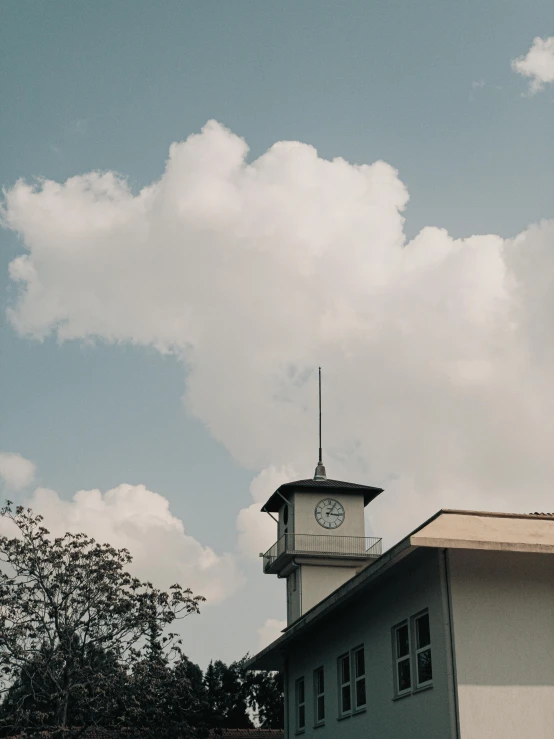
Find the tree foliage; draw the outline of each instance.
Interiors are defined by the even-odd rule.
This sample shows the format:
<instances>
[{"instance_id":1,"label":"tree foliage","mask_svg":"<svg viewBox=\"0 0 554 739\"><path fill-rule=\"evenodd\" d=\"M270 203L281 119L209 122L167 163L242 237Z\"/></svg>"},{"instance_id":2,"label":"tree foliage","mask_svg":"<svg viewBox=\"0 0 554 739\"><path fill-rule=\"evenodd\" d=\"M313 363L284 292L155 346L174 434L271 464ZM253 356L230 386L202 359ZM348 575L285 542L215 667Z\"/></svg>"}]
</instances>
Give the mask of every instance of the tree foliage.
<instances>
[{"instance_id":1,"label":"tree foliage","mask_svg":"<svg viewBox=\"0 0 554 739\"><path fill-rule=\"evenodd\" d=\"M155 651L161 661L178 656L180 649L176 634L164 632L175 620L198 611L203 598L178 585L172 586L168 592L158 590L149 582L143 583L126 570L131 561L129 551L96 542L85 535L68 533L53 540L42 524L42 518L19 505L15 510L9 501L0 513L4 520L11 522L14 536L0 535L0 692L6 695L1 720L4 727L14 732L26 727L54 726L68 734L70 727L81 721L93 725L125 718L126 707L121 705L130 673Z\"/></svg>"},{"instance_id":2,"label":"tree foliage","mask_svg":"<svg viewBox=\"0 0 554 739\"><path fill-rule=\"evenodd\" d=\"M0 736L19 735L44 737L43 729L53 738L85 739L89 727L105 727L111 735L132 739L202 739L211 729L252 727L252 718L266 728L283 727L283 684L278 674L254 673L246 671L247 657L227 665L220 660L210 663L205 673L182 653L180 641L169 629L176 620L198 611L203 598L175 584L167 593L130 575L126 568L132 560L128 551L98 543L83 534L69 534L53 539L42 525L42 517L8 503L0 512L3 529L9 523L13 536L0 535Z\"/></svg>"},{"instance_id":3,"label":"tree foliage","mask_svg":"<svg viewBox=\"0 0 554 739\"><path fill-rule=\"evenodd\" d=\"M205 674L205 685L210 724L215 728L221 727L230 728L251 728L253 724L247 710L249 705L247 690L243 666L245 661L235 662L228 666L218 660L209 664Z\"/></svg>"},{"instance_id":4,"label":"tree foliage","mask_svg":"<svg viewBox=\"0 0 554 739\"><path fill-rule=\"evenodd\" d=\"M284 689L282 672L247 672L246 677L246 687L249 707L256 714L258 721L262 727L270 729L282 729L284 725Z\"/></svg>"},{"instance_id":5,"label":"tree foliage","mask_svg":"<svg viewBox=\"0 0 554 739\"><path fill-rule=\"evenodd\" d=\"M210 725L214 727L237 728L248 728L253 726L252 716L262 728L280 729L284 727L284 708L283 679L280 673L255 672L247 670L248 654L242 659L227 665L220 661L210 663L205 674L205 681L210 717Z\"/></svg>"}]
</instances>

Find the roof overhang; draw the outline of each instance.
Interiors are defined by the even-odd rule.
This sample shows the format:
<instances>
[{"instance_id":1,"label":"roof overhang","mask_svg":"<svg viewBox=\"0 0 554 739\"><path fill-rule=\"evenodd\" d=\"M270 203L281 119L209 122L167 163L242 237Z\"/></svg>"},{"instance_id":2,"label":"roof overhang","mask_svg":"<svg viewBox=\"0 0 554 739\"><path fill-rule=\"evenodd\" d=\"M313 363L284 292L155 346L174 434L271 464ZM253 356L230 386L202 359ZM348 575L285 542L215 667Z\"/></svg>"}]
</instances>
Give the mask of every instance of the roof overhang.
<instances>
[{"instance_id":1,"label":"roof overhang","mask_svg":"<svg viewBox=\"0 0 554 739\"><path fill-rule=\"evenodd\" d=\"M443 510L410 536L411 546L424 547L475 549L489 550L546 553L554 553L554 516L547 514L514 514L451 510Z\"/></svg>"}]
</instances>

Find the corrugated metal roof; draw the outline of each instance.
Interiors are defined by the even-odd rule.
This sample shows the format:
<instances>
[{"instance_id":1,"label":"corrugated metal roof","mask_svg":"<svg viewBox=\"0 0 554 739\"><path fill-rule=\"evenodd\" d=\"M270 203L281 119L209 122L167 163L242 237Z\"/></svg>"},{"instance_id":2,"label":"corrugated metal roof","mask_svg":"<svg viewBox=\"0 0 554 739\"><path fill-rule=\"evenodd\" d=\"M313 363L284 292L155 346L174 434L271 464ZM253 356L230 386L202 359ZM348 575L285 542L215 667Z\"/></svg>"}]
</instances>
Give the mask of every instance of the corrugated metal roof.
<instances>
[{"instance_id":1,"label":"corrugated metal roof","mask_svg":"<svg viewBox=\"0 0 554 739\"><path fill-rule=\"evenodd\" d=\"M380 489L361 484L344 481L332 480L334 479L316 480L310 478L282 484L279 489L295 487L311 487L318 488L323 487L342 488L365 489L373 490Z\"/></svg>"},{"instance_id":2,"label":"corrugated metal roof","mask_svg":"<svg viewBox=\"0 0 554 739\"><path fill-rule=\"evenodd\" d=\"M305 489L324 492L330 490L337 492L342 492L347 494L358 493L363 493L364 499L364 505L366 505L379 495L384 490L382 488L365 485L344 481L329 479L322 480L306 479L288 482L283 484L275 491L261 510L264 511L276 512L283 506L283 500L282 496L286 498L297 489Z\"/></svg>"}]
</instances>

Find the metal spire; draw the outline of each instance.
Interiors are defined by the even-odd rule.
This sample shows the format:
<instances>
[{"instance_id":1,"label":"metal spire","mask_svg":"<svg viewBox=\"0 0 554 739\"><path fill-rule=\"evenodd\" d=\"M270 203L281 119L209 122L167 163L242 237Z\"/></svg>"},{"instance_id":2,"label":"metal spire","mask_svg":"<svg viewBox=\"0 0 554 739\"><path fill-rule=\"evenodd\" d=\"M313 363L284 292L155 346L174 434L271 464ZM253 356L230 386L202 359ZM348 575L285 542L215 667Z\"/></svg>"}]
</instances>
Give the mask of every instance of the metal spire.
<instances>
[{"instance_id":1,"label":"metal spire","mask_svg":"<svg viewBox=\"0 0 554 739\"><path fill-rule=\"evenodd\" d=\"M322 459L322 423L321 400L322 396L321 387L321 367L319 367L319 452L318 463L316 467L314 476L314 480L327 480L326 471Z\"/></svg>"}]
</instances>

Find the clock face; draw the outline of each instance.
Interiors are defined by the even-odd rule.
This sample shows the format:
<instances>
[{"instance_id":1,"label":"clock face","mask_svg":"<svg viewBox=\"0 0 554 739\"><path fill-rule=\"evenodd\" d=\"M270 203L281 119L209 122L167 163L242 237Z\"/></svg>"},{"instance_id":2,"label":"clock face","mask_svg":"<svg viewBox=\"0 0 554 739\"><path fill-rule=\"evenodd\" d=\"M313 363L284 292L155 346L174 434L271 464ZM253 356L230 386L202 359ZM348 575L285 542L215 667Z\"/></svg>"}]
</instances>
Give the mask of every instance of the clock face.
<instances>
[{"instance_id":1,"label":"clock face","mask_svg":"<svg viewBox=\"0 0 554 739\"><path fill-rule=\"evenodd\" d=\"M319 501L315 509L315 517L318 523L323 527L327 529L334 529L339 527L344 522L345 512L342 504L335 500L330 498Z\"/></svg>"}]
</instances>

